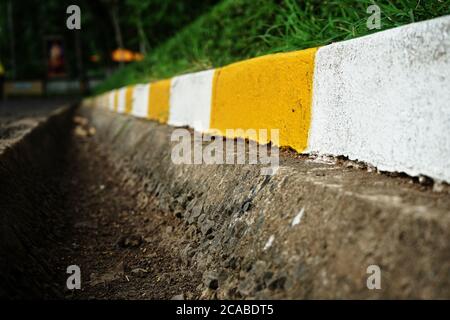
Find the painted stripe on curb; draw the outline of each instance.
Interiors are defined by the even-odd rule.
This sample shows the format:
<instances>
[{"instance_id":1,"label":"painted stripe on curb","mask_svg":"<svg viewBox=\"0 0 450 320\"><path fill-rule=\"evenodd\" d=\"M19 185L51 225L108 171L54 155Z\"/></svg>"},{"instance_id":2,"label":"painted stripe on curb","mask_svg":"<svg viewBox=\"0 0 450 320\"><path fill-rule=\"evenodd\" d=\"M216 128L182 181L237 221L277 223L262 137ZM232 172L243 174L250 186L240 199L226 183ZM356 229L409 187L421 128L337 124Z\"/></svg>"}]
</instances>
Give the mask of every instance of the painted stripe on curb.
<instances>
[{"instance_id":1,"label":"painted stripe on curb","mask_svg":"<svg viewBox=\"0 0 450 320\"><path fill-rule=\"evenodd\" d=\"M200 132L209 130L210 125L211 98L212 94L212 83L214 74L214 70L208 70L206 71L184 75L173 78L171 86L170 99L170 107L168 124L176 126L189 126Z\"/></svg>"},{"instance_id":2,"label":"painted stripe on curb","mask_svg":"<svg viewBox=\"0 0 450 320\"><path fill-rule=\"evenodd\" d=\"M170 95L171 79L163 80L151 83L150 89L149 106L149 118L153 120L157 121L161 123L167 123L169 114Z\"/></svg>"},{"instance_id":3,"label":"painted stripe on curb","mask_svg":"<svg viewBox=\"0 0 450 320\"><path fill-rule=\"evenodd\" d=\"M134 85L129 85L131 86L127 86L125 90L125 108L124 113L129 114L130 114L132 109L133 95Z\"/></svg>"},{"instance_id":4,"label":"painted stripe on curb","mask_svg":"<svg viewBox=\"0 0 450 320\"><path fill-rule=\"evenodd\" d=\"M371 163L381 170L392 171L402 171L414 176L420 174L450 181L450 17L441 18L409 25L364 37L330 45L322 48L317 52L314 86L313 118L308 152L347 156L351 159Z\"/></svg>"},{"instance_id":5,"label":"painted stripe on curb","mask_svg":"<svg viewBox=\"0 0 450 320\"><path fill-rule=\"evenodd\" d=\"M115 89L113 92L113 111L116 112L117 112L118 108L118 89Z\"/></svg>"},{"instance_id":6,"label":"painted stripe on curb","mask_svg":"<svg viewBox=\"0 0 450 320\"><path fill-rule=\"evenodd\" d=\"M117 97L117 107L116 111L119 113L125 113L126 109L126 95L127 87L123 87L119 89L118 88Z\"/></svg>"},{"instance_id":7,"label":"painted stripe on curb","mask_svg":"<svg viewBox=\"0 0 450 320\"><path fill-rule=\"evenodd\" d=\"M132 109L131 114L137 117L144 118L148 118L149 108L149 107L150 84L139 84L134 86L132 104Z\"/></svg>"},{"instance_id":8,"label":"painted stripe on curb","mask_svg":"<svg viewBox=\"0 0 450 320\"><path fill-rule=\"evenodd\" d=\"M310 123L312 87L314 64L315 48L299 51L265 56L237 63L218 69L215 73L212 109L211 114L211 128L217 129L225 136L225 129L279 129L279 142L281 146L289 146L300 152L306 148ZM267 143L266 137L258 137L258 142ZM244 138L251 138L248 136L238 136Z\"/></svg>"}]
</instances>

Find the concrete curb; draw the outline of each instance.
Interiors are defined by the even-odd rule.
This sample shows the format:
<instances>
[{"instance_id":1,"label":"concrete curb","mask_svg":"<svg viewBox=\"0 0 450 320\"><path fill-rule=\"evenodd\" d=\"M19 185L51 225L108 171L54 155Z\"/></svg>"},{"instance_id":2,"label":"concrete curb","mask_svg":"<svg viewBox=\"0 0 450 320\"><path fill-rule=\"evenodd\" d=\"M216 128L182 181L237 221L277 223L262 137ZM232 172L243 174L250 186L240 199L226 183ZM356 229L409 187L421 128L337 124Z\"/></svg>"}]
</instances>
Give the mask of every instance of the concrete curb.
<instances>
[{"instance_id":1,"label":"concrete curb","mask_svg":"<svg viewBox=\"0 0 450 320\"><path fill-rule=\"evenodd\" d=\"M84 101L85 105L103 107L121 113L127 113L176 126L189 126L199 131L224 135L226 129L280 129L280 146L290 147L301 153L312 153L348 157L352 160L364 161L384 171L403 172L413 176L424 175L440 181L450 182L450 89L450 15L431 20L412 24L367 36L314 49L265 56L240 62L216 69L184 75L159 82L117 89ZM147 113L144 107L147 100Z\"/></svg>"},{"instance_id":2,"label":"concrete curb","mask_svg":"<svg viewBox=\"0 0 450 320\"><path fill-rule=\"evenodd\" d=\"M450 285L450 224L448 191L439 195L401 178L393 179L388 176L326 163L282 156L277 174L264 176L260 174L262 164L212 165L176 164L170 160L173 147L178 143L169 139L176 128L112 113L98 108L82 107L78 111L97 131L93 139L124 174L125 181L134 181L133 190L138 198L141 193L153 198L166 215L175 216L179 222L176 226L178 236L170 237L169 247L179 250L180 264L190 266L205 277L218 279L218 288L211 290L206 282L198 284L202 299L308 299L345 298L364 299L423 298L448 298ZM378 265L382 271L381 290L369 290L367 286L368 273L367 268L372 265ZM165 227L152 221L144 222L152 229ZM233 149L222 148L225 156L235 153Z\"/></svg>"}]
</instances>

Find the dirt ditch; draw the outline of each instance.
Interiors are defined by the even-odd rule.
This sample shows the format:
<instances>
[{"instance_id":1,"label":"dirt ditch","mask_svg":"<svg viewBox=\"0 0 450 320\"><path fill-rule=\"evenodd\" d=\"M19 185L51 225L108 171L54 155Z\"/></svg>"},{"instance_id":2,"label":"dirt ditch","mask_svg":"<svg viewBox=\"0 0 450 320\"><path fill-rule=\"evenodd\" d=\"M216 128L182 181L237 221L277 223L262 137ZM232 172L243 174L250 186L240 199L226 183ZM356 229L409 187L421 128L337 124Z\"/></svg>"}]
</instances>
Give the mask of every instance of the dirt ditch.
<instances>
[{"instance_id":1,"label":"dirt ditch","mask_svg":"<svg viewBox=\"0 0 450 320\"><path fill-rule=\"evenodd\" d=\"M200 296L195 284L201 281L201 275L194 269L183 267L178 253L179 249L168 244L169 240L181 236L178 226L181 222L170 212L165 212L158 208L156 199L139 189L140 182L135 180L124 174L124 169L110 162L110 156L95 141L92 137L79 131L73 136L72 147L68 155L69 161L69 168L63 181L69 191L65 201L65 210L72 218L70 236L66 237L65 252L61 256L61 265L78 265L82 273L82 290L66 291L66 298L85 299L169 299L182 294L185 298L192 299Z\"/></svg>"},{"instance_id":2,"label":"dirt ditch","mask_svg":"<svg viewBox=\"0 0 450 320\"><path fill-rule=\"evenodd\" d=\"M197 271L182 267L178 252L167 244L166 238L177 236L177 224L181 223L174 215L157 208L154 199L136 189L137 182L124 175L122 169L110 162L108 154L101 150L93 138L94 131L78 118L73 121L73 111L65 111L40 124L13 146L5 150L0 159L0 238L0 298L16 299L168 299L181 294L186 298L197 298L199 293L195 285L202 276ZM67 269L71 265L80 266L82 289L73 291L66 289Z\"/></svg>"}]
</instances>

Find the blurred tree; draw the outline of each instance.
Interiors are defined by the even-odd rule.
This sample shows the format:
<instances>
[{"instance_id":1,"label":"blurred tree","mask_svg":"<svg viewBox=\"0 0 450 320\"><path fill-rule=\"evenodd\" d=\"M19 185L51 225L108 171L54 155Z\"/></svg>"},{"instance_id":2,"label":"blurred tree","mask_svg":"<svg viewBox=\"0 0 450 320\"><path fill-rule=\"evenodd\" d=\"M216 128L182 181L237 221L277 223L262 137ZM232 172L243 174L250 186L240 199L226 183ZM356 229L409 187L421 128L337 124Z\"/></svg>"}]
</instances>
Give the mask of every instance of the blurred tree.
<instances>
[{"instance_id":1,"label":"blurred tree","mask_svg":"<svg viewBox=\"0 0 450 320\"><path fill-rule=\"evenodd\" d=\"M145 33L144 28L142 13L148 10L151 0L126 0L126 4L130 9L132 13L130 16L130 20L132 24L135 24L137 31L139 39L139 50L142 54L146 54L149 48L149 44L147 36Z\"/></svg>"},{"instance_id":2,"label":"blurred tree","mask_svg":"<svg viewBox=\"0 0 450 320\"><path fill-rule=\"evenodd\" d=\"M88 76L100 75L115 65L110 58L111 52L118 47L122 47L145 53L170 37L220 0L57 0L35 1L36 0L4 1L0 1L0 59L8 72L7 76L11 78L11 72L15 59L17 79L44 77L46 69L45 60L45 36L62 36L65 48L65 57L69 76L73 78L80 76L79 63L76 52L82 52L83 64L87 70ZM81 30L78 41L76 31L66 29L66 7L74 3L81 8ZM8 26L8 5L9 1L13 3L11 14L13 23ZM94 54L100 58L93 61L89 58Z\"/></svg>"}]
</instances>

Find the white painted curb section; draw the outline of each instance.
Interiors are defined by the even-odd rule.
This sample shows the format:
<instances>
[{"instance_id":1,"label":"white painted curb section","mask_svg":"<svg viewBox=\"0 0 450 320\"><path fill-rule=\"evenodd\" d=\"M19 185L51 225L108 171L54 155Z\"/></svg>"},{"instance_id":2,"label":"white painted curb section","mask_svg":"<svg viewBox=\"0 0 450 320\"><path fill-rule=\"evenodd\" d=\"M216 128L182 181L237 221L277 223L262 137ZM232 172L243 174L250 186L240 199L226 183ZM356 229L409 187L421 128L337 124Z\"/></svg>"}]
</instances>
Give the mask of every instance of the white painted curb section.
<instances>
[{"instance_id":1,"label":"white painted curb section","mask_svg":"<svg viewBox=\"0 0 450 320\"><path fill-rule=\"evenodd\" d=\"M148 117L148 111L150 88L150 83L146 84L143 84L135 85L133 89L132 108L131 114L135 116L144 118Z\"/></svg>"},{"instance_id":2,"label":"white painted curb section","mask_svg":"<svg viewBox=\"0 0 450 320\"><path fill-rule=\"evenodd\" d=\"M319 49L315 59L315 68L312 116L308 152L323 154L347 156L351 159L371 163L381 170L403 172L415 176L421 174L440 180L450 181L450 16L413 24L355 39L330 45Z\"/></svg>"},{"instance_id":3,"label":"white painted curb section","mask_svg":"<svg viewBox=\"0 0 450 320\"><path fill-rule=\"evenodd\" d=\"M118 90L118 105L117 112L120 113L124 113L126 108L126 93L127 87L123 87L119 89Z\"/></svg>"},{"instance_id":4,"label":"white painted curb section","mask_svg":"<svg viewBox=\"0 0 450 320\"><path fill-rule=\"evenodd\" d=\"M212 86L214 70L205 71L174 77L171 82L170 105L168 124L175 126L189 126L200 132L209 130L210 121Z\"/></svg>"}]
</instances>

